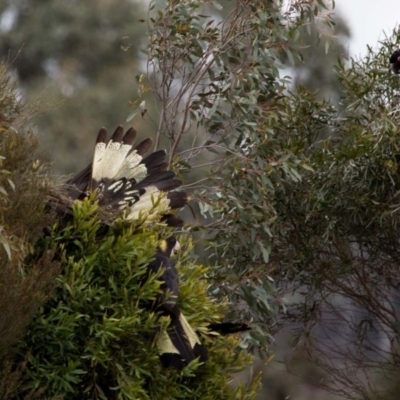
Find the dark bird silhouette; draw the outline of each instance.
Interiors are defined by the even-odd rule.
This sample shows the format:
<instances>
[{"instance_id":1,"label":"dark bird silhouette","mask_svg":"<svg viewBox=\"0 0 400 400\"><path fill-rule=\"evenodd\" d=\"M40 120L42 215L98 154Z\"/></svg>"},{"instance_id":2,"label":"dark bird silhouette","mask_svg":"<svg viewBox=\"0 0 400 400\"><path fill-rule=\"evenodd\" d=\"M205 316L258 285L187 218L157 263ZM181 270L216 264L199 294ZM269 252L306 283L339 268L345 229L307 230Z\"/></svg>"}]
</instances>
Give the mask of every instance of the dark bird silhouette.
<instances>
[{"instance_id":1,"label":"dark bird silhouette","mask_svg":"<svg viewBox=\"0 0 400 400\"><path fill-rule=\"evenodd\" d=\"M170 257L180 249L179 243L173 236L165 240L161 240L155 258L148 266L148 274L156 273L163 267L163 272L161 276L162 283L161 288L162 292L158 297L152 306L162 315L170 317L170 323L166 331L162 331L158 336L157 344L162 364L166 367L173 367L179 370L183 368L189 363L197 358L202 362L206 361L208 357L207 349L201 344L200 339L181 312L176 302L179 292L179 279L177 271L173 263L171 262Z\"/></svg>"},{"instance_id":2,"label":"dark bird silhouette","mask_svg":"<svg viewBox=\"0 0 400 400\"><path fill-rule=\"evenodd\" d=\"M394 51L390 58L390 62L392 70L397 74L400 72L400 49L395 51Z\"/></svg>"},{"instance_id":3,"label":"dark bird silhouette","mask_svg":"<svg viewBox=\"0 0 400 400\"><path fill-rule=\"evenodd\" d=\"M148 274L157 273L160 268L164 268L161 278L163 282L161 286L162 293L158 297L152 307L163 315L170 317L170 323L166 331L161 332L158 338L157 344L159 351L162 364L166 367L173 367L179 370L183 368L189 363L197 358L204 363L208 358L208 353L206 348L201 342L198 336L185 317L181 312L176 302L179 294L179 278L178 273L170 257L180 250L180 246L178 241L173 236L165 240L161 240L154 261L148 265ZM232 322L216 322L207 326L211 336L214 333L225 335L243 332L251 329L247 324Z\"/></svg>"}]
</instances>

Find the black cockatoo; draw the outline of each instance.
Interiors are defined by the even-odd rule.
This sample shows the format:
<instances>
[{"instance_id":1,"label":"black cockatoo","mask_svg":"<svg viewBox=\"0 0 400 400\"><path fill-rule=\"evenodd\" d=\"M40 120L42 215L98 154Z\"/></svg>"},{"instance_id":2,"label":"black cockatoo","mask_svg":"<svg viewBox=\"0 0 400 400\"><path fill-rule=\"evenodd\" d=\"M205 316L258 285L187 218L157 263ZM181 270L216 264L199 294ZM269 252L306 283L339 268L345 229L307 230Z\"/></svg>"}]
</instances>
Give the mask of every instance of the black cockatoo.
<instances>
[{"instance_id":1,"label":"black cockatoo","mask_svg":"<svg viewBox=\"0 0 400 400\"><path fill-rule=\"evenodd\" d=\"M394 51L390 58L390 62L392 70L397 74L400 72L400 49L395 51Z\"/></svg>"},{"instance_id":2,"label":"black cockatoo","mask_svg":"<svg viewBox=\"0 0 400 400\"><path fill-rule=\"evenodd\" d=\"M63 215L70 213L73 202L84 199L96 190L99 205L109 210L124 211L127 219L138 219L142 213L150 219L159 214L169 226L182 226L183 220L171 214L171 210L180 208L186 205L189 196L184 192L175 190L182 184L173 171L167 170L168 165L165 161L166 153L163 149L146 156L152 144L152 140L148 138L134 146L136 132L132 127L124 133L123 127L119 125L108 142L106 142L106 131L103 127L98 134L92 163L67 182L62 192L51 193L49 205ZM163 366L173 367L179 370L196 358L201 362L205 362L209 356L207 350L180 310L176 302L179 292L179 277L175 267L170 258L180 247L174 236L160 241L154 260L148 265L147 274L156 273L163 267L161 293L151 307L161 314L170 317L169 328L159 334L157 344ZM210 334L216 333L223 335L245 331L250 329L246 324L226 322L213 323L208 326Z\"/></svg>"},{"instance_id":3,"label":"black cockatoo","mask_svg":"<svg viewBox=\"0 0 400 400\"><path fill-rule=\"evenodd\" d=\"M163 272L160 278L162 282L161 288L162 292L158 297L153 305L154 309L162 315L170 317L170 323L166 331L161 332L158 338L157 344L162 364L166 367L173 367L180 370L186 365L197 358L202 362L206 361L208 357L207 349L201 344L200 339L181 312L177 304L177 299L179 292L179 279L177 271L170 257L181 249L178 241L173 236L165 240L161 240L156 253L155 260L148 265L148 274L157 273L163 267Z\"/></svg>"},{"instance_id":4,"label":"black cockatoo","mask_svg":"<svg viewBox=\"0 0 400 400\"><path fill-rule=\"evenodd\" d=\"M166 367L173 367L180 370L189 363L197 358L201 362L205 362L209 356L206 348L201 342L198 336L178 307L177 300L179 293L179 276L174 264L169 258L180 250L179 242L173 237L160 241L154 261L148 265L148 274L157 273L163 267L163 272L160 278L163 282L161 286L162 293L158 297L152 307L162 315L170 317L170 323L166 331L161 332L158 338L157 344L162 364ZM216 322L207 326L210 334L217 333L223 335L232 334L246 331L251 328L247 325L242 323L222 322Z\"/></svg>"}]
</instances>

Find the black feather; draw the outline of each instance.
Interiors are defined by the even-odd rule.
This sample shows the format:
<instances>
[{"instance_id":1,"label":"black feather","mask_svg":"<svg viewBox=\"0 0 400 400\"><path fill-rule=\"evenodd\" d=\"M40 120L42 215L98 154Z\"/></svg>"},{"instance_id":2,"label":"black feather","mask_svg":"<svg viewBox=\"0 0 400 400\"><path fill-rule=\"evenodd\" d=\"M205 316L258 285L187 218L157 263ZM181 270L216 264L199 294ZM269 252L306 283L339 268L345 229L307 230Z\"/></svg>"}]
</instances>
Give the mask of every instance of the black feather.
<instances>
[{"instance_id":1,"label":"black feather","mask_svg":"<svg viewBox=\"0 0 400 400\"><path fill-rule=\"evenodd\" d=\"M400 72L400 49L393 52L389 60L393 71L397 74Z\"/></svg>"},{"instance_id":2,"label":"black feather","mask_svg":"<svg viewBox=\"0 0 400 400\"><path fill-rule=\"evenodd\" d=\"M161 221L171 227L181 227L184 225L184 221L180 218L172 214L166 214L162 216Z\"/></svg>"},{"instance_id":3,"label":"black feather","mask_svg":"<svg viewBox=\"0 0 400 400\"><path fill-rule=\"evenodd\" d=\"M140 199L140 192L129 195L132 199L128 201L126 192L128 191L127 187L128 181L124 178L114 182L108 182L108 183L104 190L103 189L99 198L99 204L108 208L118 210L116 209L124 208L123 204L130 207Z\"/></svg>"},{"instance_id":4,"label":"black feather","mask_svg":"<svg viewBox=\"0 0 400 400\"><path fill-rule=\"evenodd\" d=\"M115 142L121 143L124 135L124 130L123 126L119 125L114 132L111 138L112 141Z\"/></svg>"},{"instance_id":5,"label":"black feather","mask_svg":"<svg viewBox=\"0 0 400 400\"><path fill-rule=\"evenodd\" d=\"M176 175L173 171L165 171L161 173L159 173L156 175L155 176L154 183L175 179ZM176 179L176 181L179 181L181 185L182 183L182 182Z\"/></svg>"},{"instance_id":6,"label":"black feather","mask_svg":"<svg viewBox=\"0 0 400 400\"><path fill-rule=\"evenodd\" d=\"M168 352L160 354L160 360L162 364L165 368L174 368L179 371L183 369L186 365L186 364L180 355L175 353L166 353Z\"/></svg>"},{"instance_id":7,"label":"black feather","mask_svg":"<svg viewBox=\"0 0 400 400\"><path fill-rule=\"evenodd\" d=\"M160 191L163 191L168 192L173 190L181 186L183 182L178 179L164 179L162 180L161 180L154 182L153 186L157 187Z\"/></svg>"},{"instance_id":8,"label":"black feather","mask_svg":"<svg viewBox=\"0 0 400 400\"><path fill-rule=\"evenodd\" d=\"M97 137L96 144L99 143L104 143L106 142L107 134L107 130L103 127L102 127L99 132Z\"/></svg>"},{"instance_id":9,"label":"black feather","mask_svg":"<svg viewBox=\"0 0 400 400\"><path fill-rule=\"evenodd\" d=\"M188 195L184 192L179 192L173 191L175 192L168 192L168 193L167 197L169 201L169 205L171 209L176 209L181 208L185 206L189 200L189 199Z\"/></svg>"},{"instance_id":10,"label":"black feather","mask_svg":"<svg viewBox=\"0 0 400 400\"><path fill-rule=\"evenodd\" d=\"M251 330L250 326L244 323L243 323L222 322L218 323L213 323L208 326L208 329L211 331L216 332L222 335L227 335Z\"/></svg>"},{"instance_id":11,"label":"black feather","mask_svg":"<svg viewBox=\"0 0 400 400\"><path fill-rule=\"evenodd\" d=\"M193 351L197 359L198 357L201 362L206 362L208 358L208 353L207 349L204 345L196 343L194 347L193 346Z\"/></svg>"},{"instance_id":12,"label":"black feather","mask_svg":"<svg viewBox=\"0 0 400 400\"><path fill-rule=\"evenodd\" d=\"M147 153L150 149L152 145L153 142L152 139L148 138L138 144L133 150L137 150L136 151L139 155L143 155Z\"/></svg>"},{"instance_id":13,"label":"black feather","mask_svg":"<svg viewBox=\"0 0 400 400\"><path fill-rule=\"evenodd\" d=\"M145 178L145 179L135 185L135 190L139 190L143 188L145 188L149 186L156 186L159 190L163 190L165 189L161 189L154 183L160 182L164 180L168 180L175 177L175 173L172 171L163 171L159 172L157 171L153 171L153 173Z\"/></svg>"},{"instance_id":14,"label":"black feather","mask_svg":"<svg viewBox=\"0 0 400 400\"><path fill-rule=\"evenodd\" d=\"M66 182L66 195L70 197L70 198L74 200L79 199L84 196L90 179L92 166L92 162L89 165L77 174L72 178Z\"/></svg>"},{"instance_id":15,"label":"black feather","mask_svg":"<svg viewBox=\"0 0 400 400\"><path fill-rule=\"evenodd\" d=\"M137 131L133 128L132 127L128 129L128 130L125 134L123 138L123 143L129 145L133 145L134 141L135 142Z\"/></svg>"},{"instance_id":16,"label":"black feather","mask_svg":"<svg viewBox=\"0 0 400 400\"><path fill-rule=\"evenodd\" d=\"M163 164L165 165L164 161L165 161L166 154L165 150L159 150L144 158L141 162L141 164L145 164L148 171L150 171L154 168L156 168Z\"/></svg>"}]
</instances>

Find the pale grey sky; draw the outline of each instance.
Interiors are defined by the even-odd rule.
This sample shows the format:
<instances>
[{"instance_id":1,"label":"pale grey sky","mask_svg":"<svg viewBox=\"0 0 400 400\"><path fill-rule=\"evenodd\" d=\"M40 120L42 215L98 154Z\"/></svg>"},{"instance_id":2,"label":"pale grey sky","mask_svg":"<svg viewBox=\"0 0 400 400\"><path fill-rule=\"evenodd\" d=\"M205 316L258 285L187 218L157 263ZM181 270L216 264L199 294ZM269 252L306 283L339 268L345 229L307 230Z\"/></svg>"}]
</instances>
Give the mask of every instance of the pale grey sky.
<instances>
[{"instance_id":1,"label":"pale grey sky","mask_svg":"<svg viewBox=\"0 0 400 400\"><path fill-rule=\"evenodd\" d=\"M383 31L390 35L392 31L400 22L400 2L397 0L336 0L336 9L347 21L352 33L352 38L349 44L349 52L350 56L357 56L366 54L366 45L368 44L375 48L378 44L378 41L385 38Z\"/></svg>"}]
</instances>

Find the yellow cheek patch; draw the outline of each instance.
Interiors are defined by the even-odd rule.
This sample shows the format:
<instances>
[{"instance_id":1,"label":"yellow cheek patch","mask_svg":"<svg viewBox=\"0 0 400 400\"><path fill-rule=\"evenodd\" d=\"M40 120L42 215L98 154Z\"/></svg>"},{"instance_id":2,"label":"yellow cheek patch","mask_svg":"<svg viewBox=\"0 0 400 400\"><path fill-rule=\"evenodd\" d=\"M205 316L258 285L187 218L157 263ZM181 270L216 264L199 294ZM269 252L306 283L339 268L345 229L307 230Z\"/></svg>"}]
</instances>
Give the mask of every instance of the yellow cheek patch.
<instances>
[{"instance_id":1,"label":"yellow cheek patch","mask_svg":"<svg viewBox=\"0 0 400 400\"><path fill-rule=\"evenodd\" d=\"M165 252L167 249L167 244L166 240L161 240L163 241L160 241L159 247L162 252Z\"/></svg>"}]
</instances>

